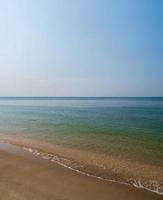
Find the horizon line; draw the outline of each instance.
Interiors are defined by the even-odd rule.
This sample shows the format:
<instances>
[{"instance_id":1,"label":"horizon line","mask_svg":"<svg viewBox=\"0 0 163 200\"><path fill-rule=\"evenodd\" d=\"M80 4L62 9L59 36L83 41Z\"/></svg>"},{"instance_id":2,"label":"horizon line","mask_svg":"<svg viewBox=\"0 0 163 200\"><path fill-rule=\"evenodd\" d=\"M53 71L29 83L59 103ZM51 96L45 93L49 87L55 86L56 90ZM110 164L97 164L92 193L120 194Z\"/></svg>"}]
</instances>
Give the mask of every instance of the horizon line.
<instances>
[{"instance_id":1,"label":"horizon line","mask_svg":"<svg viewBox=\"0 0 163 200\"><path fill-rule=\"evenodd\" d=\"M0 98L163 98L163 96L1 96L0 94Z\"/></svg>"}]
</instances>

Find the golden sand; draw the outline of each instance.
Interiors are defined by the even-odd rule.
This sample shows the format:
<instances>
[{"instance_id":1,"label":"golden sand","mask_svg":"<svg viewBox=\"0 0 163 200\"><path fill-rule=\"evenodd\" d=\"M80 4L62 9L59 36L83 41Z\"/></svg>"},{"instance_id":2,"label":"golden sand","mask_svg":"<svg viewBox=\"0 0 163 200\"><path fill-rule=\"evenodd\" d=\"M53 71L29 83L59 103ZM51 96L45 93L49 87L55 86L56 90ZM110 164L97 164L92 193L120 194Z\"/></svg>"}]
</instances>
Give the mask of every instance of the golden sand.
<instances>
[{"instance_id":1,"label":"golden sand","mask_svg":"<svg viewBox=\"0 0 163 200\"><path fill-rule=\"evenodd\" d=\"M45 162L40 162L36 160L30 159L24 156L12 154L1 150L0 153L0 199L3 200L67 200L108 200L130 200L151 200L149 199L158 200L163 198L156 194L129 186L114 183L110 183L82 175L70 170L56 164L50 165Z\"/></svg>"}]
</instances>

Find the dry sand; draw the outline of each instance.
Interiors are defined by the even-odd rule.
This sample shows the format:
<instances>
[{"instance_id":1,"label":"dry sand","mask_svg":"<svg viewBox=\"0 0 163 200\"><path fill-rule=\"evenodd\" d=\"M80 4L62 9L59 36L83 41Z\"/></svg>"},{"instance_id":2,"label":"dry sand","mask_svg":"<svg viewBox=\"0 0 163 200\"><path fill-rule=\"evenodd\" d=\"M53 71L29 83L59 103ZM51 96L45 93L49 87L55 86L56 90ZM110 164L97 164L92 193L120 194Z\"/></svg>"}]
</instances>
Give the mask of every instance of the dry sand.
<instances>
[{"instance_id":1,"label":"dry sand","mask_svg":"<svg viewBox=\"0 0 163 200\"><path fill-rule=\"evenodd\" d=\"M3 148L0 151L0 200L153 200L159 200L163 199L163 196L158 195L142 189L137 189L131 186L119 184L117 183L107 182L83 175L76 172L63 167L55 163L51 163L34 158L34 155L27 155L31 153L22 154L21 152L9 150L8 151Z\"/></svg>"}]
</instances>

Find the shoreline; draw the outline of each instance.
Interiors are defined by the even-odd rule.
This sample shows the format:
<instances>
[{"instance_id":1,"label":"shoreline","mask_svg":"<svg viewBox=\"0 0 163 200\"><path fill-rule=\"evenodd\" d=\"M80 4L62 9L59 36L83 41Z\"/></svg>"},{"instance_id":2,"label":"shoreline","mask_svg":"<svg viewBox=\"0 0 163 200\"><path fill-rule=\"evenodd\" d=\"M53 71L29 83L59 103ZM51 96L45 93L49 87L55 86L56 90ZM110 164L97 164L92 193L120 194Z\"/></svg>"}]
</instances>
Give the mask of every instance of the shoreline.
<instances>
[{"instance_id":1,"label":"shoreline","mask_svg":"<svg viewBox=\"0 0 163 200\"><path fill-rule=\"evenodd\" d=\"M86 167L88 168L81 167L83 163L76 162L75 163L71 156L70 158L66 151L67 149L59 149L53 147L52 149L48 143L48 147L47 149L47 144L40 144L39 142L31 140L32 139L19 138L15 137L13 138L10 136L5 136L1 134L0 136L0 140L20 147L37 157L39 156L40 157L46 160L48 160L56 163L64 167L84 175L101 180L109 182L113 182L126 185L131 185L137 188L140 188L155 193L160 196L163 195L162 189L159 188L159 185L157 181L151 181L151 182L147 180L146 185L143 184L145 183L140 180L142 179L130 179L127 183L127 179L125 176L121 178L119 175L115 174L112 171L110 174L106 174L100 171L99 175L97 172L98 168L94 168L92 166ZM122 163L116 161L116 165L120 164ZM152 171L156 169L154 167L150 174L154 174ZM74 155L79 157L81 155L77 154L74 154ZM113 159L108 161L112 162L115 162ZM158 174L155 171L156 175L155 176ZM62 150L61 153L59 150ZM151 185L148 184L150 183Z\"/></svg>"},{"instance_id":2,"label":"shoreline","mask_svg":"<svg viewBox=\"0 0 163 200\"><path fill-rule=\"evenodd\" d=\"M94 199L113 200L121 198L122 199L134 200L138 199L143 200L156 200L162 199L162 196L158 195L142 189L138 189L131 186L112 182L107 182L93 177L78 173L65 167L60 165L55 162L51 162L47 159L43 159L42 157L37 157L29 152L21 148L7 143L1 142L0 155L1 164L0 167L0 191L2 195L3 200L31 199L36 200L57 199L55 200L73 199L71 200Z\"/></svg>"}]
</instances>

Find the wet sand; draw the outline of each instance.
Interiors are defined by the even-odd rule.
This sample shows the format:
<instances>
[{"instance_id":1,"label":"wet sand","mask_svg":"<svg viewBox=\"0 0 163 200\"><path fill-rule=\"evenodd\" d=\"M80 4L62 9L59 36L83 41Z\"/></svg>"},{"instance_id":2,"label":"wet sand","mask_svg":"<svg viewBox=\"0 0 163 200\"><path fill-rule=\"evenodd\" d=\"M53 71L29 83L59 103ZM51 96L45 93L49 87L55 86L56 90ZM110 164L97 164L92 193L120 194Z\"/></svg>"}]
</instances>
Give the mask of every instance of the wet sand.
<instances>
[{"instance_id":1,"label":"wet sand","mask_svg":"<svg viewBox=\"0 0 163 200\"><path fill-rule=\"evenodd\" d=\"M159 200L163 199L163 197L159 195L153 193L142 189L138 189L131 186L110 182L107 182L83 175L54 163L49 162L45 160L36 158L36 157L28 152L15 148L14 146L10 148L10 146L3 145L0 149L0 199L3 200L70 200L94 200L98 199L105 200Z\"/></svg>"},{"instance_id":2,"label":"wet sand","mask_svg":"<svg viewBox=\"0 0 163 200\"><path fill-rule=\"evenodd\" d=\"M26 147L26 150L33 154L37 151L44 157L50 154L51 155L50 160L51 160L55 157L59 158L59 163L64 164L68 167L71 167L76 170L80 170L82 172L109 180L113 180L119 182L126 183L131 185L135 185L137 187L144 187L144 189L148 189L163 195L163 168L153 165L149 165L144 163L140 163L133 160L132 161L128 160L124 160L119 157L114 157L110 155L106 155L83 150L75 149L59 145L52 144L37 140L23 137L0 134L0 141L4 141L6 142L22 148ZM16 149L12 149L12 153Z\"/></svg>"}]
</instances>

